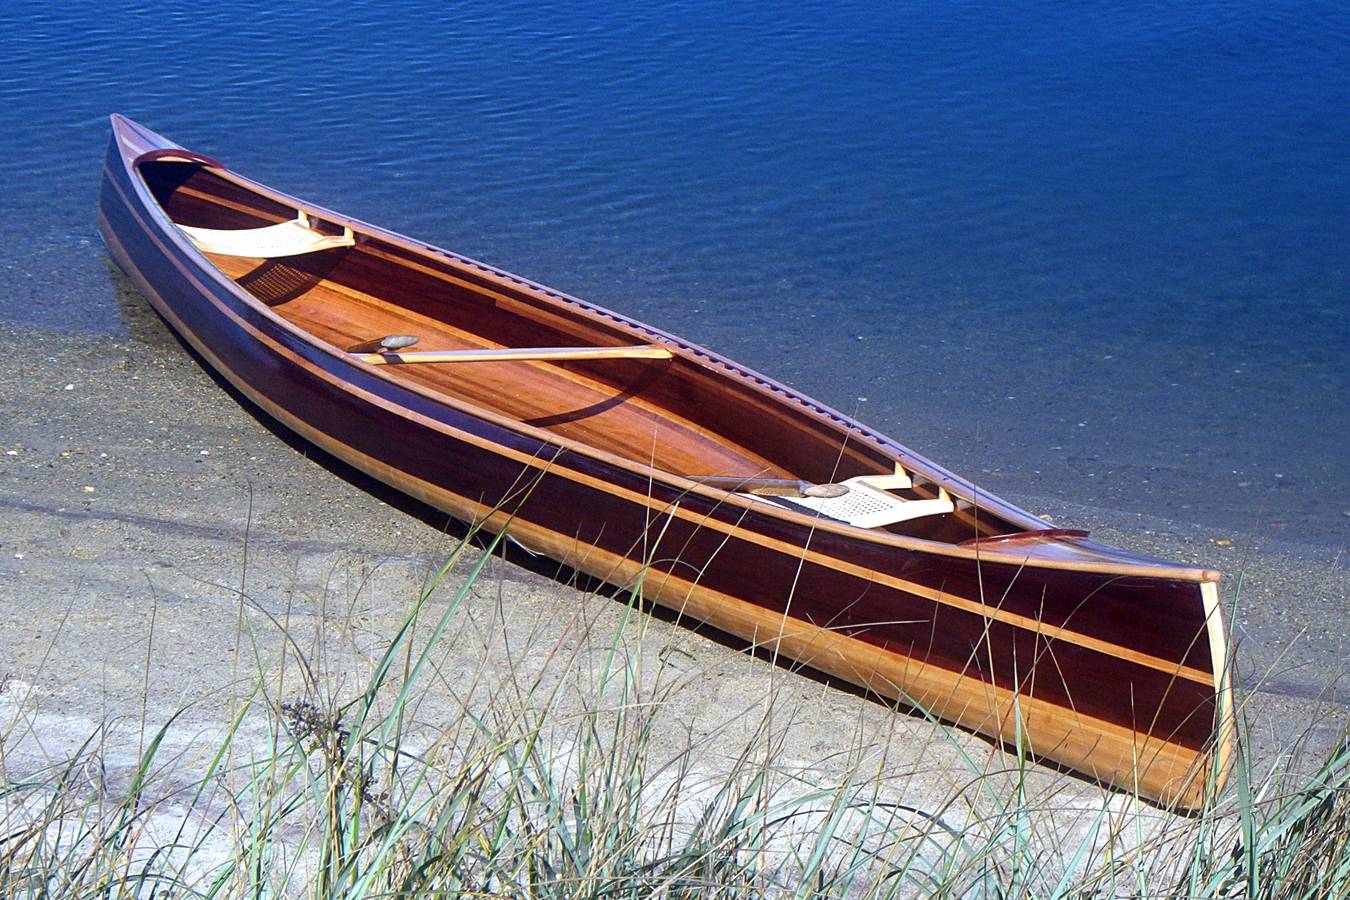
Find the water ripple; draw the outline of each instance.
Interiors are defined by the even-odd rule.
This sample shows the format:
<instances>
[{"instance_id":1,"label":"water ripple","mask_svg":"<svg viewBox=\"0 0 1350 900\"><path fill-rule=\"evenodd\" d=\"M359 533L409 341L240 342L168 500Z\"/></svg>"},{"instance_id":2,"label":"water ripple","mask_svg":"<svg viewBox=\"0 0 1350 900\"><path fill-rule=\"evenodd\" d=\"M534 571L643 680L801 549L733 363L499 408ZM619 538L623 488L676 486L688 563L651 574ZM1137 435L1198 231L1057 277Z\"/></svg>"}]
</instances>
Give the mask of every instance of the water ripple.
<instances>
[{"instance_id":1,"label":"water ripple","mask_svg":"<svg viewBox=\"0 0 1350 900\"><path fill-rule=\"evenodd\" d=\"M1154 444L1116 440L1134 453L1189 453L1197 418L1231 421L1253 472L1299 465L1333 511L1350 507L1350 473L1337 436L1350 432L1350 304L1346 303L1350 192L1350 7L1330 2L1146 2L1063 6L982 0L900 6L807 2L729 6L702 0L618 5L402 0L271 5L11 0L0 42L0 214L7 225L0 261L5 321L100 330L120 328L116 306L105 297L30 290L33 278L61 285L98 264L91 209L109 112L119 111L294 193L477 255L635 313L793 376L827 400L890 395L900 436L963 415L999 435L1008 471L1057 473L1045 449L1075 438L1041 433L1034 423L1092 419L1099 395L1134 410ZM1261 387L1205 390L1224 359L1262 375ZM1208 485L1203 460L1182 474ZM998 398L1038 397L1034 410ZM1196 487L1197 510L1217 503Z\"/></svg>"}]
</instances>

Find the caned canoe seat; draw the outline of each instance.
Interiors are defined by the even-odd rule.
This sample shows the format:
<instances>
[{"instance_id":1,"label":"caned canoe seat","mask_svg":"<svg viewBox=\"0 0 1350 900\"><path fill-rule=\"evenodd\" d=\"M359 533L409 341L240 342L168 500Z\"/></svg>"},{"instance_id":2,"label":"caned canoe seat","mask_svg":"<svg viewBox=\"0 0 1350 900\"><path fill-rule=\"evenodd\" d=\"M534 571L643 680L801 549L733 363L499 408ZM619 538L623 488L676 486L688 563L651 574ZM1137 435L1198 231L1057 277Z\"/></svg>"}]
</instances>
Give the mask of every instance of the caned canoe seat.
<instances>
[{"instance_id":1,"label":"caned canoe seat","mask_svg":"<svg viewBox=\"0 0 1350 900\"><path fill-rule=\"evenodd\" d=\"M177 225L201 252L230 256L267 259L300 255L327 249L352 246L355 240L351 229L347 228L339 235L324 234L313 229L306 214L301 212L296 219L264 227L244 229L214 229Z\"/></svg>"},{"instance_id":2,"label":"caned canoe seat","mask_svg":"<svg viewBox=\"0 0 1350 900\"><path fill-rule=\"evenodd\" d=\"M771 502L790 509L813 512L825 517L863 528L876 528L925 516L952 513L955 506L946 491L938 486L938 497L932 499L912 500L895 495L890 491L912 487L912 480L898 465L895 474L889 475L854 477L839 483L848 490L836 496L773 496L749 495L760 501Z\"/></svg>"}]
</instances>

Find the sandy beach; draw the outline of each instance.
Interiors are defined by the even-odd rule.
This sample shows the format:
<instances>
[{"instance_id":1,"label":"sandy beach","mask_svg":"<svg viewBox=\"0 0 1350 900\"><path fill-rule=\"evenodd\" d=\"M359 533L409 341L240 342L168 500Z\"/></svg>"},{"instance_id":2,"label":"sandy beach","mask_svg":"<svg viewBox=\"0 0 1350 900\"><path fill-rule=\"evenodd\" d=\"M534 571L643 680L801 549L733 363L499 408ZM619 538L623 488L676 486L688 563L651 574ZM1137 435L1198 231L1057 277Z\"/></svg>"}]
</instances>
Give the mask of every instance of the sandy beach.
<instances>
[{"instance_id":1,"label":"sandy beach","mask_svg":"<svg viewBox=\"0 0 1350 900\"><path fill-rule=\"evenodd\" d=\"M0 654L11 710L29 717L26 739L12 743L5 764L11 774L69 752L105 721L162 721L186 706L184 734L211 733L250 683L279 677L283 621L303 651L318 661L334 697L357 690L376 650L391 638L421 586L460 542L462 530L273 427L208 375L118 275L109 274L128 332L122 337L66 336L43 330L0 331L5 356L24 361L0 374L6 417L0 436L0 505L6 524L0 556ZM702 756L714 775L718 759L733 757L761 699L772 693L794 724L783 736L783 760L823 777L861 746L885 753L905 797L946 797L963 775L962 752L1000 769L1011 758L974 735L941 736L919 716L896 713L850 688L756 658L725 637L658 619L625 625L625 604L552 578L552 567L516 551L491 562L472 592L460 630L447 652L445 672L556 666L552 677L584 682L596 654L624 627L655 672L698 687L680 691L666 740L704 736L715 750ZM1276 546L1179 522L1012 495L1009 499L1126 548L1223 570L1256 769L1275 765L1303 738L1312 758L1328 749L1350 720L1350 696L1342 682L1350 636L1343 611L1350 605L1350 564L1314 547ZM1097 788L1047 770L1034 773L1037 785L1092 807ZM445 674L435 707L453 697L454 674ZM555 665L559 646L567 647L571 664ZM941 460L942 447L921 448Z\"/></svg>"}]
</instances>

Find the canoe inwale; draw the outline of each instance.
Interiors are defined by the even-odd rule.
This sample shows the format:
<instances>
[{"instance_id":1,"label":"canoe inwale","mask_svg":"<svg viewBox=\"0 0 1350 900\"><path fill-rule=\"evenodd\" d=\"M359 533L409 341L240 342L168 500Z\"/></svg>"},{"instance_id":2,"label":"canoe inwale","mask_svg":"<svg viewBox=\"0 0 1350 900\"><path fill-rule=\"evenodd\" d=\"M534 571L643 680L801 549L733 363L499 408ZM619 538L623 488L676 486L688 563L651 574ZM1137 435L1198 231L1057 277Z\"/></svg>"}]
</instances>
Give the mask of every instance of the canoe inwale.
<instances>
[{"instance_id":1,"label":"canoe inwale","mask_svg":"<svg viewBox=\"0 0 1350 900\"><path fill-rule=\"evenodd\" d=\"M99 206L109 250L169 323L219 372L274 418L347 462L459 518L509 530L524 545L618 585L641 584L648 598L801 662L1002 740L1018 734L1033 754L1176 807L1192 808L1223 781L1231 751L1232 713L1216 573L1144 558L1046 524L868 428L703 348L504 272L319 208L257 184L116 116ZM897 506L924 512L877 528L856 527L787 501L726 491L727 477L757 484L821 484L894 475L898 468L912 480L883 482ZM554 359L372 365L348 351L386 335L414 335L418 352L499 348L656 346L655 358ZM298 214L338 246L276 258L230 256L198 250L183 229L258 229L294 220Z\"/></svg>"}]
</instances>

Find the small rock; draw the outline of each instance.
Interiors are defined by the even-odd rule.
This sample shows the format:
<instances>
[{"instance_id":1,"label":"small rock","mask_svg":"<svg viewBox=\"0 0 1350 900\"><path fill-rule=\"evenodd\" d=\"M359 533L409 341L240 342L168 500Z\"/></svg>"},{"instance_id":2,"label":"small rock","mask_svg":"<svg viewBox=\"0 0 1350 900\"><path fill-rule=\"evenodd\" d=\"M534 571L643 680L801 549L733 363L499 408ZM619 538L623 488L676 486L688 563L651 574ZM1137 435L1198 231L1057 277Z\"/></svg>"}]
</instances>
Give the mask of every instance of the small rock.
<instances>
[{"instance_id":1,"label":"small rock","mask_svg":"<svg viewBox=\"0 0 1350 900\"><path fill-rule=\"evenodd\" d=\"M83 492L88 493L94 493L96 489L92 486L87 485L82 488Z\"/></svg>"},{"instance_id":2,"label":"small rock","mask_svg":"<svg viewBox=\"0 0 1350 900\"><path fill-rule=\"evenodd\" d=\"M75 388L73 383L67 383L64 387L64 391L71 391Z\"/></svg>"}]
</instances>

